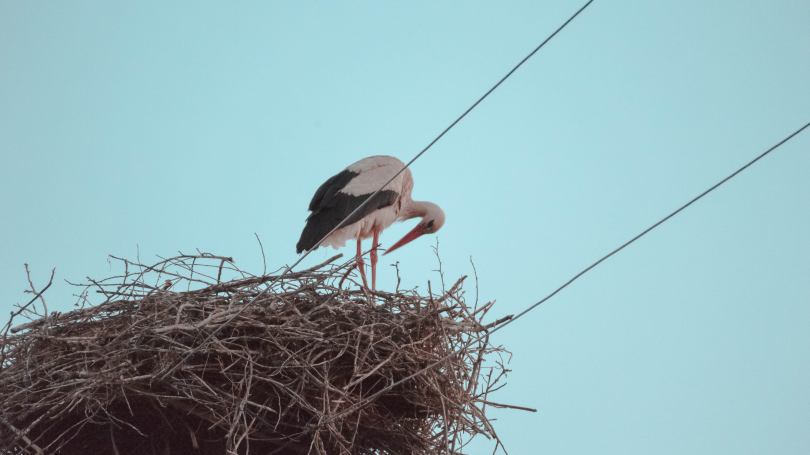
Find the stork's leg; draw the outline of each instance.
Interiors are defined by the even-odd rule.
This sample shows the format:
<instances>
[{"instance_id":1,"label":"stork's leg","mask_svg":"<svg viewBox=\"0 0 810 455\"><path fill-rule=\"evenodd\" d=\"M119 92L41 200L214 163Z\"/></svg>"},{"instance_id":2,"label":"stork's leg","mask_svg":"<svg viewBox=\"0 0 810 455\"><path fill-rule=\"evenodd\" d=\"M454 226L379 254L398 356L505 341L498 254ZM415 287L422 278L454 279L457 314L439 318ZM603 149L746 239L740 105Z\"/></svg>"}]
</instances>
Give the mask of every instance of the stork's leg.
<instances>
[{"instance_id":1,"label":"stork's leg","mask_svg":"<svg viewBox=\"0 0 810 455\"><path fill-rule=\"evenodd\" d=\"M371 263L372 279L371 278L372 286L372 290L376 290L376 275L377 255L378 241L379 235L379 231L375 229L373 232L373 241L372 248L370 254Z\"/></svg>"},{"instance_id":2,"label":"stork's leg","mask_svg":"<svg viewBox=\"0 0 810 455\"><path fill-rule=\"evenodd\" d=\"M359 234L357 240L356 265L357 268L360 274L362 279L363 285L367 290L368 288L367 280L365 273L363 256L362 247L362 240Z\"/></svg>"}]
</instances>

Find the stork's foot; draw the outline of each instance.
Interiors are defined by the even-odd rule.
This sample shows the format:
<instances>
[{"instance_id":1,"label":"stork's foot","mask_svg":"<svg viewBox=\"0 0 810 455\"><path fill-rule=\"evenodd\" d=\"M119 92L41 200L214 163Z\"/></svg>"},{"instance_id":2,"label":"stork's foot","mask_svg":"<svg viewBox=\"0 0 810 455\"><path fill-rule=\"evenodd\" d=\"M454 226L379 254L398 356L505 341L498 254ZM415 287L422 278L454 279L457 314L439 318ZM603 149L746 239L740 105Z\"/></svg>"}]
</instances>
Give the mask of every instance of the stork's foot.
<instances>
[{"instance_id":1,"label":"stork's foot","mask_svg":"<svg viewBox=\"0 0 810 455\"><path fill-rule=\"evenodd\" d=\"M356 262L356 267L359 272L360 275L362 280L363 286L365 289L369 289L369 288L365 271L365 265L364 261L361 256L358 256L358 258Z\"/></svg>"},{"instance_id":2,"label":"stork's foot","mask_svg":"<svg viewBox=\"0 0 810 455\"><path fill-rule=\"evenodd\" d=\"M373 235L373 239L372 248L370 252L371 267L372 275L372 290L376 290L376 268L378 259L377 252L378 245L379 231L374 229Z\"/></svg>"}]
</instances>

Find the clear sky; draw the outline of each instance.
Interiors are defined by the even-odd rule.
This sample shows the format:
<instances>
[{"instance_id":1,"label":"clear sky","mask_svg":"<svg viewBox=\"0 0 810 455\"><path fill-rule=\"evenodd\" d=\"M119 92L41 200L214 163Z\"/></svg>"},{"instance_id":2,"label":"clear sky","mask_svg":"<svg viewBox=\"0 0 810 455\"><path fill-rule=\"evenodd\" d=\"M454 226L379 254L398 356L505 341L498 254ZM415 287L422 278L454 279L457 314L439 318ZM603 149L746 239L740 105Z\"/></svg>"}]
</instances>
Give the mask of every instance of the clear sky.
<instances>
[{"instance_id":1,"label":"clear sky","mask_svg":"<svg viewBox=\"0 0 810 455\"><path fill-rule=\"evenodd\" d=\"M197 248L234 257L242 267L260 272L261 256L254 234L261 236L271 267L291 263L310 197L321 181L363 156L382 153L409 159L489 86L578 7L578 1L468 2L140 2L86 1L0 1L0 312L25 299L23 263L29 263L40 283L55 266L58 281L48 296L51 307L70 309L72 288L62 281L110 275L106 254L151 258ZM416 198L439 202L448 215L438 238L447 279L471 273L470 256L479 270L481 298L497 299L496 315L517 312L566 280L572 274L810 119L810 4L806 0L716 1L598 1L412 167ZM807 132L494 337L513 351L509 384L496 399L538 408L539 413L498 412L496 426L511 453L632 454L808 454L810 447L810 136ZM423 287L437 280L431 239L423 238L396 253L406 284ZM385 256L379 286L390 289L395 277ZM402 224L382 235L389 245L411 226ZM317 251L305 263L320 261L333 252ZM489 444L478 444L471 452L485 454Z\"/></svg>"}]
</instances>

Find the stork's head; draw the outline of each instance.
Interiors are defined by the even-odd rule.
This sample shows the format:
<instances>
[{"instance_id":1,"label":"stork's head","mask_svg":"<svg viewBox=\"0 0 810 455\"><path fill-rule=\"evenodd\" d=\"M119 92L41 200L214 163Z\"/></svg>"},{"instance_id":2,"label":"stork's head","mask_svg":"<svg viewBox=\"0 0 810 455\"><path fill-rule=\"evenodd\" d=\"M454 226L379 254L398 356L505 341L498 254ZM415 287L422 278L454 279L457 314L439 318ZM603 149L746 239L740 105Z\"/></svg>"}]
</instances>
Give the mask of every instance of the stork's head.
<instances>
[{"instance_id":1,"label":"stork's head","mask_svg":"<svg viewBox=\"0 0 810 455\"><path fill-rule=\"evenodd\" d=\"M443 225L445 221L445 215L442 209L437 205L431 202L419 201L413 201L401 217L405 219L416 217L421 217L420 222L409 232L393 245L385 251L384 255L389 253L425 234L432 234L438 231Z\"/></svg>"}]
</instances>

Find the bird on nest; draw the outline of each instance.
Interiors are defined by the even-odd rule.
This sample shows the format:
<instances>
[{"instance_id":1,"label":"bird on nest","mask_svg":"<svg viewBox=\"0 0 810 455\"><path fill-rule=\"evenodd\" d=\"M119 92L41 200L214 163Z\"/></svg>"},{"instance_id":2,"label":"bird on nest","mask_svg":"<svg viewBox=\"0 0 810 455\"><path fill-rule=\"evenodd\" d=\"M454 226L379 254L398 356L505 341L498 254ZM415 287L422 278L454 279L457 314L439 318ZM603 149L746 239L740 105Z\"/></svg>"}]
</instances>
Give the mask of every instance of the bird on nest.
<instances>
[{"instance_id":1,"label":"bird on nest","mask_svg":"<svg viewBox=\"0 0 810 455\"><path fill-rule=\"evenodd\" d=\"M437 232L445 223L445 215L442 209L434 203L426 201L416 201L411 198L413 183L412 174L402 161L392 156L370 156L354 163L324 182L316 191L308 207L310 213L296 247L298 254L326 244L335 248L344 246L346 241L355 239L357 243L356 266L361 276L364 287L368 288L362 249L362 239L372 238L372 248L370 252L371 270L371 289L376 289L376 266L378 258L379 234L396 221L401 221L421 217L421 221L383 254L388 254L423 235ZM368 198L374 195L357 213L351 214ZM404 171L391 180L403 167ZM379 188L390 180L376 195Z\"/></svg>"}]
</instances>

